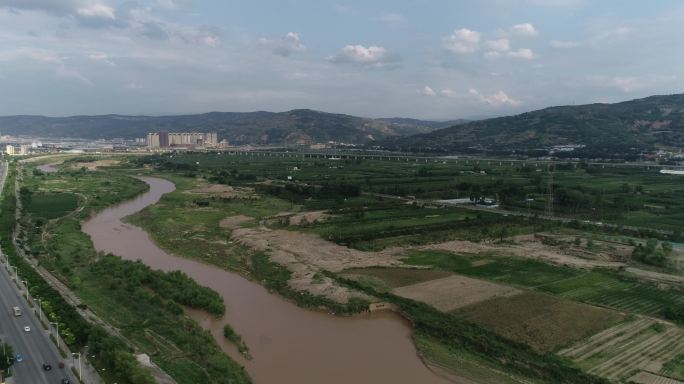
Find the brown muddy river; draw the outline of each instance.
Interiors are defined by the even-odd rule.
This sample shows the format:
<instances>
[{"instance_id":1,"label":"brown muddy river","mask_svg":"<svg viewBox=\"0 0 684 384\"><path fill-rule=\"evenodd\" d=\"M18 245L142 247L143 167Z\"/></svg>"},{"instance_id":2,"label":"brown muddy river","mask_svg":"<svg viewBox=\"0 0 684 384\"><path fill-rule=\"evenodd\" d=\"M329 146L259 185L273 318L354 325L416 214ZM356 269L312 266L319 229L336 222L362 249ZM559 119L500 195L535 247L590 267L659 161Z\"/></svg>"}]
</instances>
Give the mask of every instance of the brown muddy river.
<instances>
[{"instance_id":1,"label":"brown muddy river","mask_svg":"<svg viewBox=\"0 0 684 384\"><path fill-rule=\"evenodd\" d=\"M450 382L436 375L422 363L412 342L409 324L396 314L386 313L348 317L337 317L323 313L303 309L269 292L260 285L229 271L167 253L155 245L146 232L137 227L122 223L121 219L157 202L162 195L176 189L171 182L157 178L146 177L141 178L150 185L150 190L137 198L105 210L85 223L82 230L92 237L96 250L110 252L130 260L141 260L150 267L166 271L182 270L200 284L212 288L222 295L227 309L224 318L217 320L198 311L191 311L190 315L211 331L219 345L230 355L246 368L256 384L299 384L320 383L337 384L360 383L433 384ZM249 347L254 360L244 360L235 347L224 340L221 329L226 322L232 325Z\"/></svg>"}]
</instances>

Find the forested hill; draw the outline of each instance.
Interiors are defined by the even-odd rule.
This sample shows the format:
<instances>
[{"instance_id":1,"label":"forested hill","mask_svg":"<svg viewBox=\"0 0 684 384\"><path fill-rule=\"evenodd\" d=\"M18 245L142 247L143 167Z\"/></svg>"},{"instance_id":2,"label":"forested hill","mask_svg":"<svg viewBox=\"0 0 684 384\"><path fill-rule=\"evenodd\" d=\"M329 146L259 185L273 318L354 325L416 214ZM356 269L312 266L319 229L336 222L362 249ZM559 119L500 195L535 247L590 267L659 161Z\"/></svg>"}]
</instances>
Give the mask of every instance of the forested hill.
<instances>
[{"instance_id":1,"label":"forested hill","mask_svg":"<svg viewBox=\"0 0 684 384\"><path fill-rule=\"evenodd\" d=\"M601 157L622 156L660 147L684 147L684 94L650 97L612 104L596 104L552 107L512 116L476 121L406 138L391 139L384 143L386 148L408 151L437 152L445 153L470 152L510 153L515 152L543 152L550 147L562 145L584 145L584 148L575 150L573 156Z\"/></svg>"},{"instance_id":2,"label":"forested hill","mask_svg":"<svg viewBox=\"0 0 684 384\"><path fill-rule=\"evenodd\" d=\"M32 116L12 116L0 117L0 133L5 134L52 138L73 138L98 139L143 137L148 132L165 130L171 132L217 132L220 138L238 144L282 144L311 143L332 141L359 144L371 143L388 138L423 133L450 126L461 121L439 122L397 118L383 119L372 119L340 114L334 114L304 109L279 113L267 112L249 112L245 113L219 112L191 115L165 116L135 116L113 115L58 117Z\"/></svg>"}]
</instances>

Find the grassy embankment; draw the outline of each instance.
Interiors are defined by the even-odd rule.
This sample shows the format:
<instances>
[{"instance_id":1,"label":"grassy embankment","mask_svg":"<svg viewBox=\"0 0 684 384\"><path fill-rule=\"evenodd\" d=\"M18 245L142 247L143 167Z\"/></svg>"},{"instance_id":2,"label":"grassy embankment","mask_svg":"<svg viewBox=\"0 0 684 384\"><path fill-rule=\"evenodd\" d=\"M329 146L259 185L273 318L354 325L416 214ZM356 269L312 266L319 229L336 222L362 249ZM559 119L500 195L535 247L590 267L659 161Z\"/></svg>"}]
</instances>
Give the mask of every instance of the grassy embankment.
<instances>
[{"instance_id":1,"label":"grassy embankment","mask_svg":"<svg viewBox=\"0 0 684 384\"><path fill-rule=\"evenodd\" d=\"M31 191L26 206L26 228L35 228L26 234L30 252L59 277L97 314L118 328L124 336L179 382L234 383L250 382L244 370L224 354L216 344L210 334L184 315L181 305L202 309L218 316L223 313L223 302L215 292L199 286L181 273L163 273L153 271L138 262L124 261L117 257L96 254L89 237L80 231L80 223L94 213L106 207L137 195L146 190L148 185L126 175L125 171L100 171L66 170L57 174L43 174L26 171L24 187ZM65 212L71 200L63 198L66 193L79 196L79 208L57 219L48 220L34 204L50 204L50 199ZM113 378L120 383L126 383L127 377ZM108 348L106 343L101 349L103 357Z\"/></svg>"}]
</instances>

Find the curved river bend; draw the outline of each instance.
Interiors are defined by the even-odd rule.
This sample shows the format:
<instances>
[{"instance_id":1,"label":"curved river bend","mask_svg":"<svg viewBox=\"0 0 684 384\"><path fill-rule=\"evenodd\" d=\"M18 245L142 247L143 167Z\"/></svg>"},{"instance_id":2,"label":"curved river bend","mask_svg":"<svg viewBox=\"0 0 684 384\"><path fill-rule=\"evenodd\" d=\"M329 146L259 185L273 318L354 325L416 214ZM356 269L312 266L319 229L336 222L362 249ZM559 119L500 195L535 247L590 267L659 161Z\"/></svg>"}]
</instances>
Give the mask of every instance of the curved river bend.
<instances>
[{"instance_id":1,"label":"curved river bend","mask_svg":"<svg viewBox=\"0 0 684 384\"><path fill-rule=\"evenodd\" d=\"M304 309L269 292L260 285L223 269L167 253L155 245L147 233L137 227L122 222L121 219L159 201L162 195L175 189L174 183L159 178L143 177L142 180L149 184L151 190L136 198L105 210L83 224L82 230L89 235L98 251L110 252L130 260L141 260L150 267L166 271L182 270L200 284L212 288L223 297L227 309L224 318L217 320L198 311L191 311L190 315L211 332L220 346L237 361L244 365L256 384L305 384L312 383L345 384L351 383L442 384L449 382L434 374L421 361L411 340L411 330L406 321L394 313L385 313L344 318ZM223 338L222 329L226 322L230 323L248 345L254 360L246 360Z\"/></svg>"}]
</instances>

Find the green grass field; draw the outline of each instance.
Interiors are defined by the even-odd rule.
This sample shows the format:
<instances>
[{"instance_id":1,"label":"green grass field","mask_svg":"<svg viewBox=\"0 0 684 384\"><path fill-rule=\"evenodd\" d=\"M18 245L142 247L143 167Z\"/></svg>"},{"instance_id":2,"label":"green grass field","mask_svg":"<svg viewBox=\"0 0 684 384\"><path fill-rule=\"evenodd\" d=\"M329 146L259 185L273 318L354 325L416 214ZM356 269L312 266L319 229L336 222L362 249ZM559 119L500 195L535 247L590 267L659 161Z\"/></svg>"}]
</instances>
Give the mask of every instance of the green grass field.
<instances>
[{"instance_id":1,"label":"green grass field","mask_svg":"<svg viewBox=\"0 0 684 384\"><path fill-rule=\"evenodd\" d=\"M61 217L76 209L78 205L78 198L75 194L69 193L41 193L32 196L30 203L26 208L26 211L36 217L40 217L48 220Z\"/></svg>"},{"instance_id":2,"label":"green grass field","mask_svg":"<svg viewBox=\"0 0 684 384\"><path fill-rule=\"evenodd\" d=\"M663 317L666 308L670 308L677 312L684 311L684 292L673 289L659 289L653 285L639 282L633 279L624 277L608 272L595 271L569 279L548 284L538 289L574 300L646 315L658 317Z\"/></svg>"},{"instance_id":3,"label":"green grass field","mask_svg":"<svg viewBox=\"0 0 684 384\"><path fill-rule=\"evenodd\" d=\"M473 159L454 161L409 162L381 160L341 160L334 161L322 159L239 156L195 153L144 159L140 159L151 163L204 175L215 182L237 185L244 185L267 179L284 181L291 177L294 182L307 184L346 183L360 186L363 192L379 193L428 199L445 199L477 196L498 197L508 208L543 213L550 176L548 166L534 161L513 164L503 161L488 161ZM684 189L678 176L659 174L656 169L595 166L558 162L553 172L554 188L554 206L557 213L577 218L659 229L680 230L684 220ZM306 202L306 209L321 208L320 201Z\"/></svg>"},{"instance_id":4,"label":"green grass field","mask_svg":"<svg viewBox=\"0 0 684 384\"><path fill-rule=\"evenodd\" d=\"M447 271L516 286L533 287L542 285L580 275L581 271L565 267L555 266L539 261L528 259L490 255L466 255L443 251L409 251L408 256L404 261L408 265L429 266L439 270Z\"/></svg>"}]
</instances>

